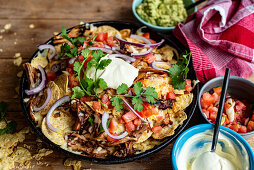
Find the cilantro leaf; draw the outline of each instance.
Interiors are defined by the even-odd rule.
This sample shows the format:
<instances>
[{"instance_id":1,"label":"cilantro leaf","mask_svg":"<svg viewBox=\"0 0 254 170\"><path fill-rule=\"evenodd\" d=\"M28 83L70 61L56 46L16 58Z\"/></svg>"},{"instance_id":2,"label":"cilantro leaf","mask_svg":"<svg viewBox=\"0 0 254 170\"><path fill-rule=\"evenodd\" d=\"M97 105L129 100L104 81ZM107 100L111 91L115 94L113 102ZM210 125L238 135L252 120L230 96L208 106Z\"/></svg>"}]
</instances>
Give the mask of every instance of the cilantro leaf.
<instances>
[{"instance_id":1,"label":"cilantro leaf","mask_svg":"<svg viewBox=\"0 0 254 170\"><path fill-rule=\"evenodd\" d=\"M171 83L175 89L183 89L185 88L187 75L189 71L189 70L188 66L190 61L191 55L190 53L186 53L181 56L181 60L177 63L171 66L173 67L169 68L169 74L171 78Z\"/></svg>"},{"instance_id":2,"label":"cilantro leaf","mask_svg":"<svg viewBox=\"0 0 254 170\"><path fill-rule=\"evenodd\" d=\"M85 78L81 80L81 84L82 84L84 88L86 88L88 95L89 95L93 94L91 93L94 87L94 83L93 79L89 78L85 77L87 78Z\"/></svg>"},{"instance_id":3,"label":"cilantro leaf","mask_svg":"<svg viewBox=\"0 0 254 170\"><path fill-rule=\"evenodd\" d=\"M81 54L85 59L88 58L89 54L91 51L87 48L86 48L82 50Z\"/></svg>"},{"instance_id":4,"label":"cilantro leaf","mask_svg":"<svg viewBox=\"0 0 254 170\"><path fill-rule=\"evenodd\" d=\"M14 121L12 121L8 123L4 116L5 116L7 110L8 104L4 102L0 102L0 121L4 120L6 123L6 127L2 129L0 129L0 133L1 135L7 133L7 132L12 133L16 130L17 123Z\"/></svg>"},{"instance_id":5,"label":"cilantro leaf","mask_svg":"<svg viewBox=\"0 0 254 170\"><path fill-rule=\"evenodd\" d=\"M142 91L143 93L143 87L142 89L143 85L141 81L137 81L134 85L134 91L137 96L141 95Z\"/></svg>"},{"instance_id":6,"label":"cilantro leaf","mask_svg":"<svg viewBox=\"0 0 254 170\"><path fill-rule=\"evenodd\" d=\"M15 121L12 121L8 123L6 127L8 132L11 133L12 133L16 130L17 124Z\"/></svg>"},{"instance_id":7,"label":"cilantro leaf","mask_svg":"<svg viewBox=\"0 0 254 170\"><path fill-rule=\"evenodd\" d=\"M127 84L123 83L119 86L118 87L116 90L117 90L117 94L119 95L122 94L127 93L128 88Z\"/></svg>"},{"instance_id":8,"label":"cilantro leaf","mask_svg":"<svg viewBox=\"0 0 254 170\"><path fill-rule=\"evenodd\" d=\"M65 28L64 27L63 25L62 30L61 36L65 39L66 39L71 42L72 42L72 41L71 37L70 39Z\"/></svg>"},{"instance_id":9,"label":"cilantro leaf","mask_svg":"<svg viewBox=\"0 0 254 170\"><path fill-rule=\"evenodd\" d=\"M100 70L104 70L112 61L111 59L106 59L102 60L99 64L97 68Z\"/></svg>"},{"instance_id":10,"label":"cilantro leaf","mask_svg":"<svg viewBox=\"0 0 254 170\"><path fill-rule=\"evenodd\" d=\"M76 98L80 98L84 96L85 94L85 92L78 86L72 88L73 93L71 99Z\"/></svg>"},{"instance_id":11,"label":"cilantro leaf","mask_svg":"<svg viewBox=\"0 0 254 170\"><path fill-rule=\"evenodd\" d=\"M139 97L135 96L132 100L132 104L134 105L134 109L139 111L140 112L143 108L143 104L142 106L143 102L142 99Z\"/></svg>"},{"instance_id":12,"label":"cilantro leaf","mask_svg":"<svg viewBox=\"0 0 254 170\"><path fill-rule=\"evenodd\" d=\"M159 98L158 97L158 96L157 92L156 92L154 87L149 87L151 86L147 87L146 86L146 90L143 94L146 98L146 100L150 103L156 103L155 99Z\"/></svg>"},{"instance_id":13,"label":"cilantro leaf","mask_svg":"<svg viewBox=\"0 0 254 170\"><path fill-rule=\"evenodd\" d=\"M76 61L74 64L74 69L73 67L74 71L79 72L80 71L81 63L80 63Z\"/></svg>"},{"instance_id":14,"label":"cilantro leaf","mask_svg":"<svg viewBox=\"0 0 254 170\"><path fill-rule=\"evenodd\" d=\"M110 99L112 101L112 105L114 106L117 111L121 111L123 108L122 103L123 105L123 100L122 99L117 97L118 96L115 96Z\"/></svg>"},{"instance_id":15,"label":"cilantro leaf","mask_svg":"<svg viewBox=\"0 0 254 170\"><path fill-rule=\"evenodd\" d=\"M104 79L100 78L96 81L98 82L98 87L103 89L103 90L107 88L108 88L107 84Z\"/></svg>"}]
</instances>

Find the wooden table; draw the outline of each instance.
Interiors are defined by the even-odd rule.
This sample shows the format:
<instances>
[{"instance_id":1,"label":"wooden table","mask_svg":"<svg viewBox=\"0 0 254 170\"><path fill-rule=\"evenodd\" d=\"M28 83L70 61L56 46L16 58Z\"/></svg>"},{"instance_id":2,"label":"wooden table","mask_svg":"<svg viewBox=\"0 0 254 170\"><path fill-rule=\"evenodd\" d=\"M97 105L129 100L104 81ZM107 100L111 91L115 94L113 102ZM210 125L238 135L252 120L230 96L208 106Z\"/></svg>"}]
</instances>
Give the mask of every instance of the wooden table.
<instances>
[{"instance_id":1,"label":"wooden table","mask_svg":"<svg viewBox=\"0 0 254 170\"><path fill-rule=\"evenodd\" d=\"M20 53L23 59L23 63L29 59L36 49L36 45L44 42L53 36L53 32L60 32L63 25L67 28L77 25L82 21L84 22L106 20L110 20L137 21L132 14L131 7L132 0L87 0L83 1L73 0L4 0L0 0L0 101L4 101L10 104L8 118L17 120L19 128L26 126L28 126L21 110L21 106L17 97L15 89L19 85L19 80L16 74L23 68L13 65L13 58L16 53ZM103 169L167 169L172 169L171 158L172 143L167 147L161 151L152 155L145 159L123 164L113 165L102 165L93 163L86 161L82 161L82 168ZM56 152L43 159L49 164L48 168L44 165L35 165L34 169L64 169L63 160L67 157L60 152L54 151ZM203 122L198 112L194 114L189 126ZM32 146L35 151L37 146L35 143L36 135L28 137L25 143ZM11 24L11 28L3 33L1 30L7 24ZM250 138L248 142L254 149L254 138Z\"/></svg>"}]
</instances>

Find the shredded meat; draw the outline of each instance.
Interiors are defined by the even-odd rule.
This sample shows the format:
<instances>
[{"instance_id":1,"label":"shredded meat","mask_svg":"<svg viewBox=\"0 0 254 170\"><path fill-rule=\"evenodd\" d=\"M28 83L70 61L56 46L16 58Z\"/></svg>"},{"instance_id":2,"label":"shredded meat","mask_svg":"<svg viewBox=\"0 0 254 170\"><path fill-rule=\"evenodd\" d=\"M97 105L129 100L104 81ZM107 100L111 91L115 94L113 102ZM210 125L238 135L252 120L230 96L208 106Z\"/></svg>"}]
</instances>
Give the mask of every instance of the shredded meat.
<instances>
[{"instance_id":1,"label":"shredded meat","mask_svg":"<svg viewBox=\"0 0 254 170\"><path fill-rule=\"evenodd\" d=\"M164 101L159 101L152 105L158 107L160 109L164 110L168 108L172 108L173 103L177 101L174 99L168 99Z\"/></svg>"},{"instance_id":2,"label":"shredded meat","mask_svg":"<svg viewBox=\"0 0 254 170\"><path fill-rule=\"evenodd\" d=\"M128 136L126 137L114 142L108 143L108 146L114 146L119 145L123 143L125 143L129 141L135 141L138 139L134 137L130 137Z\"/></svg>"},{"instance_id":3,"label":"shredded meat","mask_svg":"<svg viewBox=\"0 0 254 170\"><path fill-rule=\"evenodd\" d=\"M68 33L68 35L71 39L72 38L78 37L83 34L84 31L82 27L78 26L74 28ZM66 43L69 41L63 38L61 37L63 36L55 36L53 40L53 44L59 44Z\"/></svg>"},{"instance_id":4,"label":"shredded meat","mask_svg":"<svg viewBox=\"0 0 254 170\"><path fill-rule=\"evenodd\" d=\"M150 128L148 124L142 124L140 128L133 133L133 136L138 139L143 133L144 132Z\"/></svg>"},{"instance_id":5,"label":"shredded meat","mask_svg":"<svg viewBox=\"0 0 254 170\"><path fill-rule=\"evenodd\" d=\"M24 63L23 66L26 72L27 77L28 77L30 89L34 88L35 87L36 79L38 78L36 69L32 67L30 63Z\"/></svg>"}]
</instances>

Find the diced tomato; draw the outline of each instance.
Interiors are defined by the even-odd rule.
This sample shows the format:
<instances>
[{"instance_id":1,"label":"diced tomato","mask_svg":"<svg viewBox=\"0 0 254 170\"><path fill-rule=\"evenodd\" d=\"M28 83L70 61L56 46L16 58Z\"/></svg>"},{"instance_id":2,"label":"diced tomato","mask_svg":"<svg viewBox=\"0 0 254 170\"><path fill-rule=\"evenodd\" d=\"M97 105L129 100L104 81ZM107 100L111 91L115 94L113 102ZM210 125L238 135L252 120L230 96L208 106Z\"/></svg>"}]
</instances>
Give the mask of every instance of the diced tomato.
<instances>
[{"instance_id":1,"label":"diced tomato","mask_svg":"<svg viewBox=\"0 0 254 170\"><path fill-rule=\"evenodd\" d=\"M134 120L134 125L139 126L141 125L142 121L141 119L137 118Z\"/></svg>"},{"instance_id":2,"label":"diced tomato","mask_svg":"<svg viewBox=\"0 0 254 170\"><path fill-rule=\"evenodd\" d=\"M54 81L56 78L56 73L51 71L46 73L47 79L49 81Z\"/></svg>"},{"instance_id":3,"label":"diced tomato","mask_svg":"<svg viewBox=\"0 0 254 170\"><path fill-rule=\"evenodd\" d=\"M221 94L222 88L220 87L215 87L217 88L213 88L213 91L220 96Z\"/></svg>"},{"instance_id":4,"label":"diced tomato","mask_svg":"<svg viewBox=\"0 0 254 170\"><path fill-rule=\"evenodd\" d=\"M101 98L102 104L103 102L106 106L107 105L108 108L111 109L113 108L112 103L110 100L108 95L106 94L104 94Z\"/></svg>"},{"instance_id":5,"label":"diced tomato","mask_svg":"<svg viewBox=\"0 0 254 170\"><path fill-rule=\"evenodd\" d=\"M113 41L113 36L108 36L107 41L106 39L107 44L111 47L114 47L115 45L115 43Z\"/></svg>"},{"instance_id":6,"label":"diced tomato","mask_svg":"<svg viewBox=\"0 0 254 170\"><path fill-rule=\"evenodd\" d=\"M186 79L186 83L187 81L186 86L186 88L185 86L186 91L190 92L193 88L191 86L191 80L190 79Z\"/></svg>"},{"instance_id":7,"label":"diced tomato","mask_svg":"<svg viewBox=\"0 0 254 170\"><path fill-rule=\"evenodd\" d=\"M230 108L232 104L231 103L225 102L225 106L224 104L225 109L229 109Z\"/></svg>"},{"instance_id":8,"label":"diced tomato","mask_svg":"<svg viewBox=\"0 0 254 170\"><path fill-rule=\"evenodd\" d=\"M247 125L247 131L249 132L254 130L254 121L249 121Z\"/></svg>"},{"instance_id":9,"label":"diced tomato","mask_svg":"<svg viewBox=\"0 0 254 170\"><path fill-rule=\"evenodd\" d=\"M136 129L136 128L133 122L131 121L125 124L126 128L127 131L130 132L137 130Z\"/></svg>"},{"instance_id":10,"label":"diced tomato","mask_svg":"<svg viewBox=\"0 0 254 170\"><path fill-rule=\"evenodd\" d=\"M105 33L101 32L96 34L97 35L95 39L97 41L102 42L107 40L108 34L109 33Z\"/></svg>"},{"instance_id":11,"label":"diced tomato","mask_svg":"<svg viewBox=\"0 0 254 170\"><path fill-rule=\"evenodd\" d=\"M152 129L153 133L159 133L162 129L162 127L160 126L153 126Z\"/></svg>"},{"instance_id":12,"label":"diced tomato","mask_svg":"<svg viewBox=\"0 0 254 170\"><path fill-rule=\"evenodd\" d=\"M148 32L144 33L143 32L142 36L148 39L150 39L150 33Z\"/></svg>"},{"instance_id":13,"label":"diced tomato","mask_svg":"<svg viewBox=\"0 0 254 170\"><path fill-rule=\"evenodd\" d=\"M247 131L247 127L242 125L240 125L240 127L238 131L240 133L246 133Z\"/></svg>"},{"instance_id":14,"label":"diced tomato","mask_svg":"<svg viewBox=\"0 0 254 170\"><path fill-rule=\"evenodd\" d=\"M168 124L170 123L170 119L168 117L164 119L163 122L163 123L167 125Z\"/></svg>"},{"instance_id":15,"label":"diced tomato","mask_svg":"<svg viewBox=\"0 0 254 170\"><path fill-rule=\"evenodd\" d=\"M210 106L206 103L205 103L203 98L200 99L201 108L204 109L206 109Z\"/></svg>"},{"instance_id":16,"label":"diced tomato","mask_svg":"<svg viewBox=\"0 0 254 170\"><path fill-rule=\"evenodd\" d=\"M107 136L107 140L110 142L114 142L119 140L120 139L115 139L109 136ZM117 136L117 134L115 133L111 134L114 136Z\"/></svg>"},{"instance_id":17,"label":"diced tomato","mask_svg":"<svg viewBox=\"0 0 254 170\"><path fill-rule=\"evenodd\" d=\"M167 93L166 99L176 99L176 96L174 92L171 91Z\"/></svg>"},{"instance_id":18,"label":"diced tomato","mask_svg":"<svg viewBox=\"0 0 254 170\"><path fill-rule=\"evenodd\" d=\"M209 111L209 113L213 113L213 112L217 114L218 112L218 108L217 107L213 107L212 105L208 107L207 111Z\"/></svg>"},{"instance_id":19,"label":"diced tomato","mask_svg":"<svg viewBox=\"0 0 254 170\"><path fill-rule=\"evenodd\" d=\"M111 134L113 134L117 131L118 127L118 124L114 118L113 117L110 121L110 123L108 129Z\"/></svg>"},{"instance_id":20,"label":"diced tomato","mask_svg":"<svg viewBox=\"0 0 254 170\"><path fill-rule=\"evenodd\" d=\"M104 43L102 42L97 42L92 46L97 47L104 47Z\"/></svg>"},{"instance_id":21,"label":"diced tomato","mask_svg":"<svg viewBox=\"0 0 254 170\"><path fill-rule=\"evenodd\" d=\"M128 111L130 112L125 113L121 118L127 123L131 121L136 119L137 117L132 111Z\"/></svg>"},{"instance_id":22,"label":"diced tomato","mask_svg":"<svg viewBox=\"0 0 254 170\"><path fill-rule=\"evenodd\" d=\"M156 117L157 121L161 121L163 118L163 116L158 116Z\"/></svg>"},{"instance_id":23,"label":"diced tomato","mask_svg":"<svg viewBox=\"0 0 254 170\"><path fill-rule=\"evenodd\" d=\"M67 77L69 78L70 86L72 88L78 86L79 84L74 75L75 74L71 74Z\"/></svg>"},{"instance_id":24,"label":"diced tomato","mask_svg":"<svg viewBox=\"0 0 254 170\"><path fill-rule=\"evenodd\" d=\"M210 114L210 119L213 121L215 121L217 116L217 113L213 112L211 113Z\"/></svg>"},{"instance_id":25,"label":"diced tomato","mask_svg":"<svg viewBox=\"0 0 254 170\"><path fill-rule=\"evenodd\" d=\"M227 127L235 131L235 132L239 132L238 131L240 127L240 125L238 124L229 124Z\"/></svg>"},{"instance_id":26,"label":"diced tomato","mask_svg":"<svg viewBox=\"0 0 254 170\"><path fill-rule=\"evenodd\" d=\"M146 56L144 56L143 60L148 63L150 64L151 63L155 61L156 59L156 57L152 54L151 53L147 54Z\"/></svg>"},{"instance_id":27,"label":"diced tomato","mask_svg":"<svg viewBox=\"0 0 254 170\"><path fill-rule=\"evenodd\" d=\"M79 99L83 102L87 102L92 100L92 97L90 96L84 96Z\"/></svg>"},{"instance_id":28,"label":"diced tomato","mask_svg":"<svg viewBox=\"0 0 254 170\"><path fill-rule=\"evenodd\" d=\"M155 107L149 106L151 105L147 102L144 102L143 104L143 108L140 113L142 113L139 115L143 117L144 116L149 117L153 115L157 115L159 113L153 108Z\"/></svg>"},{"instance_id":29,"label":"diced tomato","mask_svg":"<svg viewBox=\"0 0 254 170\"><path fill-rule=\"evenodd\" d=\"M210 96L214 99L214 103L215 102L219 101L219 97L217 93L214 93Z\"/></svg>"},{"instance_id":30,"label":"diced tomato","mask_svg":"<svg viewBox=\"0 0 254 170\"><path fill-rule=\"evenodd\" d=\"M240 100L236 100L235 109L237 112L241 111L242 110L246 110L246 105L242 102Z\"/></svg>"},{"instance_id":31,"label":"diced tomato","mask_svg":"<svg viewBox=\"0 0 254 170\"><path fill-rule=\"evenodd\" d=\"M202 109L203 112L209 120L210 116L209 111L208 111L204 109Z\"/></svg>"},{"instance_id":32,"label":"diced tomato","mask_svg":"<svg viewBox=\"0 0 254 170\"><path fill-rule=\"evenodd\" d=\"M210 105L215 103L215 101L213 97L212 97L210 93L206 92L204 94L203 92L202 99L203 97L203 101L206 105Z\"/></svg>"},{"instance_id":33,"label":"diced tomato","mask_svg":"<svg viewBox=\"0 0 254 170\"><path fill-rule=\"evenodd\" d=\"M93 102L92 106L95 111L98 112L100 109L101 111L101 103L98 101L93 101Z\"/></svg>"}]
</instances>

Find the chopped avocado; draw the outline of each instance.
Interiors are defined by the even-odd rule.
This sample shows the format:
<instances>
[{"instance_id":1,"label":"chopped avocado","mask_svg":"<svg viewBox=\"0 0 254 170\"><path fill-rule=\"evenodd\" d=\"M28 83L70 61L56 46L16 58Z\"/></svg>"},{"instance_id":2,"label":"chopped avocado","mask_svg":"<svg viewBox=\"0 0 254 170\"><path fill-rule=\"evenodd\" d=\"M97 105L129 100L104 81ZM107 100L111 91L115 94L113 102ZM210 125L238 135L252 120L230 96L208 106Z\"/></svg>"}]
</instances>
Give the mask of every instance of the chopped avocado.
<instances>
[{"instance_id":1,"label":"chopped avocado","mask_svg":"<svg viewBox=\"0 0 254 170\"><path fill-rule=\"evenodd\" d=\"M147 22L153 25L161 26L165 27L176 26L179 22L183 22L186 18L187 17L187 13L182 0L144 0L142 4L139 5L136 9L137 12L140 17Z\"/></svg>"}]
</instances>

